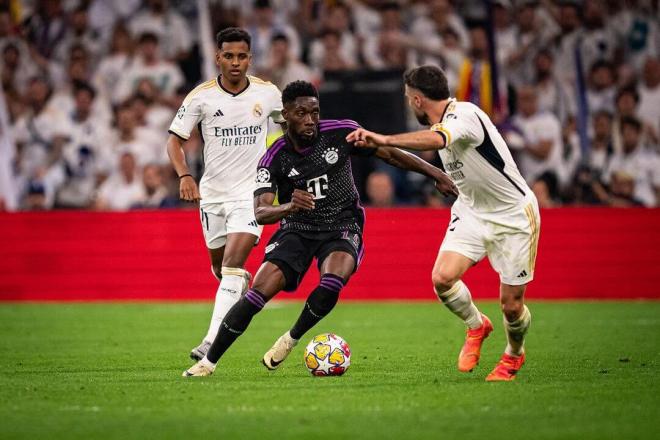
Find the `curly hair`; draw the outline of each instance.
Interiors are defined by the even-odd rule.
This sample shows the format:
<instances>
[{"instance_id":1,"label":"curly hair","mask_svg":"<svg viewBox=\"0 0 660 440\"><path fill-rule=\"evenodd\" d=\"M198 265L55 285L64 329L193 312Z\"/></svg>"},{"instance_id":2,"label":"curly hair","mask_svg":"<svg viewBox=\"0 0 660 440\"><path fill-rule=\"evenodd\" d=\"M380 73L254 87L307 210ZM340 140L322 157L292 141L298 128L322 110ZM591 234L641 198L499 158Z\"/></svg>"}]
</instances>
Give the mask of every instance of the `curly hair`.
<instances>
[{"instance_id":1,"label":"curly hair","mask_svg":"<svg viewBox=\"0 0 660 440\"><path fill-rule=\"evenodd\" d=\"M284 105L294 102L296 98L303 97L313 97L317 99L319 98L318 92L316 88L311 83L304 81L298 80L287 84L282 93L282 101Z\"/></svg>"}]
</instances>

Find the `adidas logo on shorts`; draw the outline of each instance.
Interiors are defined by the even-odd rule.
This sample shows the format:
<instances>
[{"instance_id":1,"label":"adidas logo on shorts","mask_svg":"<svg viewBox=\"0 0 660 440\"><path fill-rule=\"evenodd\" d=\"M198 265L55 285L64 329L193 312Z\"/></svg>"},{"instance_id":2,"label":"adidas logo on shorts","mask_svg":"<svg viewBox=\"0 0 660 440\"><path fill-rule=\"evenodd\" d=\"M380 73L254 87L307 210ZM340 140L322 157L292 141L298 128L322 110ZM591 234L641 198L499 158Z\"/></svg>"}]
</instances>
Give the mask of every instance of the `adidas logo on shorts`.
<instances>
[{"instance_id":1,"label":"adidas logo on shorts","mask_svg":"<svg viewBox=\"0 0 660 440\"><path fill-rule=\"evenodd\" d=\"M254 227L258 227L258 224L256 220L251 221L248 225Z\"/></svg>"},{"instance_id":2,"label":"adidas logo on shorts","mask_svg":"<svg viewBox=\"0 0 660 440\"><path fill-rule=\"evenodd\" d=\"M518 273L517 278L522 278L526 276L527 276L527 272L524 270L519 274Z\"/></svg>"}]
</instances>

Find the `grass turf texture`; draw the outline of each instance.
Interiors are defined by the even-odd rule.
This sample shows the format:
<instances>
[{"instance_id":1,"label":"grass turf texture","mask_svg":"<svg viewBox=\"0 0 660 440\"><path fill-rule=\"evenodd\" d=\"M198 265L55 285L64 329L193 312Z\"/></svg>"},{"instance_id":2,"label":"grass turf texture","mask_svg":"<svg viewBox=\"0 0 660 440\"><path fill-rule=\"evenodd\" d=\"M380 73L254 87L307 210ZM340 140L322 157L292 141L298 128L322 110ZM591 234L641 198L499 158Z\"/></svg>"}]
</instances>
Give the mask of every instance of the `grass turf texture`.
<instances>
[{"instance_id":1,"label":"grass turf texture","mask_svg":"<svg viewBox=\"0 0 660 440\"><path fill-rule=\"evenodd\" d=\"M365 439L460 438L555 439L658 438L660 391L660 303L530 303L534 321L527 341L528 361L514 383L487 383L483 381L504 348L505 340L496 303L481 303L495 324L495 331L487 341L480 365L472 374L459 374L454 364L463 339L463 325L438 303L342 303L311 333L336 332L348 341L353 351L352 365L345 376L337 378L313 378L302 365L302 353L310 333L277 372L267 372L259 360L275 339L292 324L302 304L280 303L257 316L249 329L229 351L211 378L181 378L181 372L191 364L186 355L205 331L211 308L210 304L0 304L0 438L249 438L356 438Z\"/></svg>"}]
</instances>

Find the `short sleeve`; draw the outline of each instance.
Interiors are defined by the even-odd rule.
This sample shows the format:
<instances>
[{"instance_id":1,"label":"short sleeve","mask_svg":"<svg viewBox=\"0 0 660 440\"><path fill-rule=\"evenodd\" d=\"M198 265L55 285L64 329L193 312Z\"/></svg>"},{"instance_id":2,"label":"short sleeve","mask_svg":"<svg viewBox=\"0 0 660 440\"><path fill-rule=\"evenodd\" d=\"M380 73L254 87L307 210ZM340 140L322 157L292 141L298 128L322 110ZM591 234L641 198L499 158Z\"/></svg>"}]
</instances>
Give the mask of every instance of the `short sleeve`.
<instances>
[{"instance_id":1,"label":"short sleeve","mask_svg":"<svg viewBox=\"0 0 660 440\"><path fill-rule=\"evenodd\" d=\"M255 197L265 193L277 193L278 186L277 184L276 159L274 156L275 151L274 151L272 146L261 159L258 165L256 179L256 188L254 194Z\"/></svg>"},{"instance_id":2,"label":"short sleeve","mask_svg":"<svg viewBox=\"0 0 660 440\"><path fill-rule=\"evenodd\" d=\"M173 134L184 140L188 140L193 129L202 119L202 113L201 102L197 96L190 96L195 92L191 92L186 98L181 106L178 110L172 122L168 131Z\"/></svg>"},{"instance_id":3,"label":"short sleeve","mask_svg":"<svg viewBox=\"0 0 660 440\"><path fill-rule=\"evenodd\" d=\"M284 123L285 121L282 115L283 106L282 101L281 93L279 89L275 86L273 87L274 91L272 96L271 111L268 116L276 123Z\"/></svg>"},{"instance_id":4,"label":"short sleeve","mask_svg":"<svg viewBox=\"0 0 660 440\"><path fill-rule=\"evenodd\" d=\"M471 145L478 145L483 141L484 135L484 127L482 122L476 112L449 112L444 117L442 121L431 126L430 130L436 132L443 137L447 146L457 143Z\"/></svg>"}]
</instances>

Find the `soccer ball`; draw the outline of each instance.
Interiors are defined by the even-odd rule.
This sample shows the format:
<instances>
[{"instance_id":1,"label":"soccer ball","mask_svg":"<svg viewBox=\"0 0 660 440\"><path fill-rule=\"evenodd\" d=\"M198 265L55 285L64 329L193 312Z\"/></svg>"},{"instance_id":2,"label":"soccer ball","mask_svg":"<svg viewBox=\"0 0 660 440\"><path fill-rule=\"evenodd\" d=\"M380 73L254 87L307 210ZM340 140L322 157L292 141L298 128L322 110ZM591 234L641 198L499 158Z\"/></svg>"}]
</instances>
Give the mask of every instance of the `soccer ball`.
<instances>
[{"instance_id":1,"label":"soccer ball","mask_svg":"<svg viewBox=\"0 0 660 440\"><path fill-rule=\"evenodd\" d=\"M314 337L306 347L304 355L304 363L312 375L317 376L337 376L341 375L349 368L351 353L350 348L344 339L334 334L330 333L324 333Z\"/></svg>"}]
</instances>

